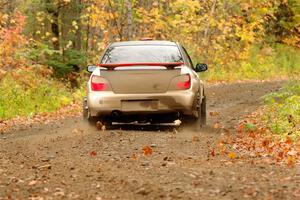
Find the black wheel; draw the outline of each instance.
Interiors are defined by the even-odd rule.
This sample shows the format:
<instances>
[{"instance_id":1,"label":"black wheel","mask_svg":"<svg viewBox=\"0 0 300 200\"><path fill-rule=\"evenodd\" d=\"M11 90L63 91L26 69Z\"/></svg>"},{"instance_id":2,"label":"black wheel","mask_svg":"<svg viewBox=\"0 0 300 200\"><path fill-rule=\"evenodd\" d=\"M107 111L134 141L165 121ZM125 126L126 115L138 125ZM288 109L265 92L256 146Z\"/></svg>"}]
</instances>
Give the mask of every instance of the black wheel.
<instances>
[{"instance_id":1,"label":"black wheel","mask_svg":"<svg viewBox=\"0 0 300 200\"><path fill-rule=\"evenodd\" d=\"M197 131L198 130L204 126L206 125L206 99L205 95L204 97L201 101L201 97L199 93L195 102L195 106L194 115L188 116L183 116L182 120L185 125L195 127Z\"/></svg>"},{"instance_id":2,"label":"black wheel","mask_svg":"<svg viewBox=\"0 0 300 200\"><path fill-rule=\"evenodd\" d=\"M200 113L201 111L200 124L203 126L207 125L206 124L207 113L206 112L206 99L205 95L203 99L202 100L201 105L201 109Z\"/></svg>"},{"instance_id":3,"label":"black wheel","mask_svg":"<svg viewBox=\"0 0 300 200\"><path fill-rule=\"evenodd\" d=\"M85 97L83 100L83 105L82 109L83 119L87 121L89 124L90 125L95 126L98 120L98 117L94 117L90 115L90 111L89 111L87 103L87 99Z\"/></svg>"},{"instance_id":4,"label":"black wheel","mask_svg":"<svg viewBox=\"0 0 300 200\"><path fill-rule=\"evenodd\" d=\"M86 96L83 100L82 109L83 118L86 119L87 119L89 114L87 102Z\"/></svg>"}]
</instances>

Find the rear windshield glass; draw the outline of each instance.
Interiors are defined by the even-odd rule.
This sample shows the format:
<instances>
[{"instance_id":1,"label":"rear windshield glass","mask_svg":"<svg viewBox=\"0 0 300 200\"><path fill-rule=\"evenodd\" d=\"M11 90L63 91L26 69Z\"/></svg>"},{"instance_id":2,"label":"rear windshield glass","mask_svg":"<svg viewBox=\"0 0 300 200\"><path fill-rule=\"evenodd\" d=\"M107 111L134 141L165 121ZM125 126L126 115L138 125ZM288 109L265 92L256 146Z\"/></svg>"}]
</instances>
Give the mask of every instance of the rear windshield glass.
<instances>
[{"instance_id":1,"label":"rear windshield glass","mask_svg":"<svg viewBox=\"0 0 300 200\"><path fill-rule=\"evenodd\" d=\"M108 48L103 58L101 63L130 63L151 62L149 63L156 62L183 62L183 59L179 51L177 46L152 46L148 45L150 46L124 46L114 47Z\"/></svg>"}]
</instances>

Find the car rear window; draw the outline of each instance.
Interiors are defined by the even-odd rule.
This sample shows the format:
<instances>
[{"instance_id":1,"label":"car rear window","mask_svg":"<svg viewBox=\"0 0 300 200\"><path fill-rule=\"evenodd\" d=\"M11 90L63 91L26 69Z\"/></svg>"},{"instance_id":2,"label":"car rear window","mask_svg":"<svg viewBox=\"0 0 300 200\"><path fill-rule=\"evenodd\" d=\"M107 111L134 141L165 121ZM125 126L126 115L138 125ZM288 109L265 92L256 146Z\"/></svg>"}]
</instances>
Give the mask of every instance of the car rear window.
<instances>
[{"instance_id":1,"label":"car rear window","mask_svg":"<svg viewBox=\"0 0 300 200\"><path fill-rule=\"evenodd\" d=\"M131 63L148 62L152 63L153 62L183 62L183 59L179 50L177 46L169 46L147 45L141 46L136 45L138 46L124 46L112 47L108 48L101 62L102 63Z\"/></svg>"}]
</instances>

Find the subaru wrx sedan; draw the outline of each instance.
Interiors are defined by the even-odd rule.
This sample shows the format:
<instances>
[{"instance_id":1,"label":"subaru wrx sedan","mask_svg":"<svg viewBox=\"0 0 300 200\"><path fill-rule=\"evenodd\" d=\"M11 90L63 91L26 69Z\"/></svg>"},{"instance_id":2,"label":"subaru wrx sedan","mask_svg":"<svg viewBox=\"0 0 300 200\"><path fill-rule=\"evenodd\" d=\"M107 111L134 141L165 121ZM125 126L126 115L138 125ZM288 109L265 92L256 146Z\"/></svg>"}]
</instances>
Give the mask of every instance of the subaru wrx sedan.
<instances>
[{"instance_id":1,"label":"subaru wrx sedan","mask_svg":"<svg viewBox=\"0 0 300 200\"><path fill-rule=\"evenodd\" d=\"M177 119L192 121L199 126L206 124L206 100L203 82L199 78L198 72L202 72L207 70L207 64L198 64L194 66L185 48L178 43L169 41L129 41L127 42L118 42L110 44L105 51L98 64L94 66L89 66L88 69L91 75L87 84L87 95L83 103L83 114L84 118L93 123L98 120L106 123L117 122L146 122L151 123L172 122Z\"/></svg>"}]
</instances>

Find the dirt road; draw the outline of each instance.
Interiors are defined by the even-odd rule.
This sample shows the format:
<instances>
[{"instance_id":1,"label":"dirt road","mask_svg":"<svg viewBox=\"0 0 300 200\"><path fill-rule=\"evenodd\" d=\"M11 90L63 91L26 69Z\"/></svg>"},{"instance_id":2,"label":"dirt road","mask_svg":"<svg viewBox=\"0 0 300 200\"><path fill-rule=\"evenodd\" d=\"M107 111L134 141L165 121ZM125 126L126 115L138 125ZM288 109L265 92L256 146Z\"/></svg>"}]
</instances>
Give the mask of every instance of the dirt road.
<instances>
[{"instance_id":1,"label":"dirt road","mask_svg":"<svg viewBox=\"0 0 300 200\"><path fill-rule=\"evenodd\" d=\"M116 127L114 130L98 131L85 125L80 118L69 119L50 125L40 125L27 129L0 135L0 199L93 199L97 200L116 199L264 199L268 200L277 199L299 199L300 171L297 167L291 168L267 164L254 159L235 159L231 161L225 156L218 155L209 157L211 149L220 136L220 131L212 128L217 121L231 130L242 116L254 110L259 104L261 96L280 87L281 83L276 82L270 83L246 83L213 86L207 87L208 104L208 112L220 112L219 116L209 117L208 126L199 132L186 128L163 127L131 126ZM144 156L142 148L149 145L153 151L151 155Z\"/></svg>"}]
</instances>

